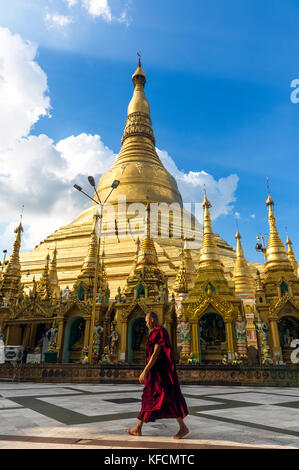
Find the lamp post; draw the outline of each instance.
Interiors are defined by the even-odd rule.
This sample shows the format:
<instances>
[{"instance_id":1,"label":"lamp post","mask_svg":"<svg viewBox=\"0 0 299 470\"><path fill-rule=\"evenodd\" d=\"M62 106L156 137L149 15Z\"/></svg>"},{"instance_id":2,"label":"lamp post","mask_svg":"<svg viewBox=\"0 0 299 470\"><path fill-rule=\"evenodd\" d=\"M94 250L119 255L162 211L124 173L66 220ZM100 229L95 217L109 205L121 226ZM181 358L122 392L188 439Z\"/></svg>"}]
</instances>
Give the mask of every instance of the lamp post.
<instances>
[{"instance_id":1,"label":"lamp post","mask_svg":"<svg viewBox=\"0 0 299 470\"><path fill-rule=\"evenodd\" d=\"M259 232L256 238L257 241L256 246L256 251L261 252L264 254L265 264L266 262L266 251L264 239L265 235L269 235L267 233L263 234L262 234ZM261 242L263 243L260 243Z\"/></svg>"},{"instance_id":2,"label":"lamp post","mask_svg":"<svg viewBox=\"0 0 299 470\"><path fill-rule=\"evenodd\" d=\"M95 181L93 177L89 175L88 180L90 184L94 189L98 199L98 201L91 197L83 191L81 187L75 184L74 188L81 192L90 199L100 206L100 214L97 210L96 216L97 218L96 225L99 218L100 220L96 257L95 276L94 281L92 303L92 309L90 327L89 338L88 361L90 363L92 362L93 342L93 333L95 321L96 301L96 297L98 285L99 259L101 239L103 212L104 206L111 194L113 190L117 188L121 181L118 180L114 180L111 186L111 190L106 198L103 203L102 203L98 193L95 185Z\"/></svg>"}]
</instances>

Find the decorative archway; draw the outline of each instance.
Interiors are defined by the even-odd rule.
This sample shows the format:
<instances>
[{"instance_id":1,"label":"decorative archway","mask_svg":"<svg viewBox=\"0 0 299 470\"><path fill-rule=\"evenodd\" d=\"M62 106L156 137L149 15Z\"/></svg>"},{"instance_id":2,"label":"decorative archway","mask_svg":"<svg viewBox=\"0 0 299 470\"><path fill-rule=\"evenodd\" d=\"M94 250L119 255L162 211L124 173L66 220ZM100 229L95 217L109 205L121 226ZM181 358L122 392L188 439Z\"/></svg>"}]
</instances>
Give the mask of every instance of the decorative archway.
<instances>
[{"instance_id":1,"label":"decorative archway","mask_svg":"<svg viewBox=\"0 0 299 470\"><path fill-rule=\"evenodd\" d=\"M299 339L299 318L292 315L286 315L281 317L278 323L278 328L281 348L284 362L291 363L290 356L293 350L293 349L290 345L293 339Z\"/></svg>"},{"instance_id":2,"label":"decorative archway","mask_svg":"<svg viewBox=\"0 0 299 470\"><path fill-rule=\"evenodd\" d=\"M145 363L145 349L148 332L145 321L145 315L141 308L135 309L131 319L128 325L128 363Z\"/></svg>"},{"instance_id":3,"label":"decorative archway","mask_svg":"<svg viewBox=\"0 0 299 470\"><path fill-rule=\"evenodd\" d=\"M199 342L200 362L205 363L221 363L223 355L226 351L226 341L225 324L221 315L215 312L207 312L201 316L198 322L198 334Z\"/></svg>"},{"instance_id":4,"label":"decorative archway","mask_svg":"<svg viewBox=\"0 0 299 470\"><path fill-rule=\"evenodd\" d=\"M76 362L80 362L81 352L83 345L85 324L85 320L80 316L73 316L66 325L64 339L63 355L62 360L63 363Z\"/></svg>"}]
</instances>

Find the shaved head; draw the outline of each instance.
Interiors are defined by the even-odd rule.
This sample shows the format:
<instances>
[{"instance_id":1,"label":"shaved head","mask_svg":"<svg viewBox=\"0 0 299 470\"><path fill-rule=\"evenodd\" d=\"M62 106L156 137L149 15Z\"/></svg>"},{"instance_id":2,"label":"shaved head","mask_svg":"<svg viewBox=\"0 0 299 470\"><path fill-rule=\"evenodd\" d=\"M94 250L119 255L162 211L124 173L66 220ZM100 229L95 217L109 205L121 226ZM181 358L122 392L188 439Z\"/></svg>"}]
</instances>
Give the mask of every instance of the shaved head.
<instances>
[{"instance_id":1,"label":"shaved head","mask_svg":"<svg viewBox=\"0 0 299 470\"><path fill-rule=\"evenodd\" d=\"M149 312L148 314L147 312L145 319L147 327L151 330L152 329L159 324L158 317L156 313L154 312Z\"/></svg>"}]
</instances>

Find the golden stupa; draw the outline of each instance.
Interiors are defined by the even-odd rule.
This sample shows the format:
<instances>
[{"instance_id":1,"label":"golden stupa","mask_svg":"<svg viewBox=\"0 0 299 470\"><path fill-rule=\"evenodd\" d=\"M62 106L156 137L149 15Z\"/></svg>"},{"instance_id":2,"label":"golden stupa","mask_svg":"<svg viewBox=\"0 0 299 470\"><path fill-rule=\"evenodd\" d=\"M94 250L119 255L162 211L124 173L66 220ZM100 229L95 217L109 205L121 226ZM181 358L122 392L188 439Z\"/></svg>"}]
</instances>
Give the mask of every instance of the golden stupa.
<instances>
[{"instance_id":1,"label":"golden stupa","mask_svg":"<svg viewBox=\"0 0 299 470\"><path fill-rule=\"evenodd\" d=\"M125 200L126 207L133 203L158 203L176 204L184 212L182 198L175 179L164 167L156 152L155 141L150 114L150 107L145 95L144 88L146 81L146 76L142 69L139 57L138 67L132 77L134 88L133 96L128 107L127 118L120 151L112 166L99 180L97 191L103 202L111 189L112 182L116 179L120 181L119 186L112 192L108 202L115 208L115 215L119 210L119 200ZM58 229L39 244L33 251L20 253L22 280L27 286L32 287L33 277L38 281L42 274L48 252L52 257L54 250L57 258L57 274L60 288L71 287L78 277L88 252L90 237L93 227L93 217L97 210L97 205L93 203L69 224ZM106 231L102 238L105 248L105 265L112 297L116 294L118 287L124 287L127 278L132 269L132 265L136 251L137 236L132 235L130 223L133 214L118 219L117 231L115 232L115 217L104 209L103 226ZM160 266L168 278L168 287L172 287L181 263L181 254L185 238L192 238L192 233L185 232L180 238L173 238L171 234L177 229L175 219L173 219L169 237L161 236L164 220L159 221L159 232L154 241ZM229 277L234 264L235 252L219 235L214 235L221 260ZM202 240L202 227L192 216L192 220L195 225L197 245L192 250L192 258L196 266L199 255L199 250ZM141 229L144 225L145 217L135 217Z\"/></svg>"}]
</instances>

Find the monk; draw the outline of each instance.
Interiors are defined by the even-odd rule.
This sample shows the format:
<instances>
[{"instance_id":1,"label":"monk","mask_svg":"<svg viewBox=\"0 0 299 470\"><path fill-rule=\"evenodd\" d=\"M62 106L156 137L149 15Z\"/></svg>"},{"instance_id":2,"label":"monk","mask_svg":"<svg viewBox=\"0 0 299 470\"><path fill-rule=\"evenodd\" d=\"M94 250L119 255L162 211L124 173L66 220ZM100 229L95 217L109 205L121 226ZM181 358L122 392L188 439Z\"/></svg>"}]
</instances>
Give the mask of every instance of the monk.
<instances>
[{"instance_id":1,"label":"monk","mask_svg":"<svg viewBox=\"0 0 299 470\"><path fill-rule=\"evenodd\" d=\"M142 397L142 405L137 424L134 428L124 430L133 436L141 436L142 426L144 422L152 422L163 418L175 418L179 425L179 431L172 437L176 439L180 439L187 435L189 431L183 420L188 413L186 402L181 392L176 370L175 361L167 330L163 326L159 325L157 316L154 312L150 312L146 317L146 324L150 331L147 341L146 348L146 366L141 374L138 381L145 384Z\"/></svg>"}]
</instances>

